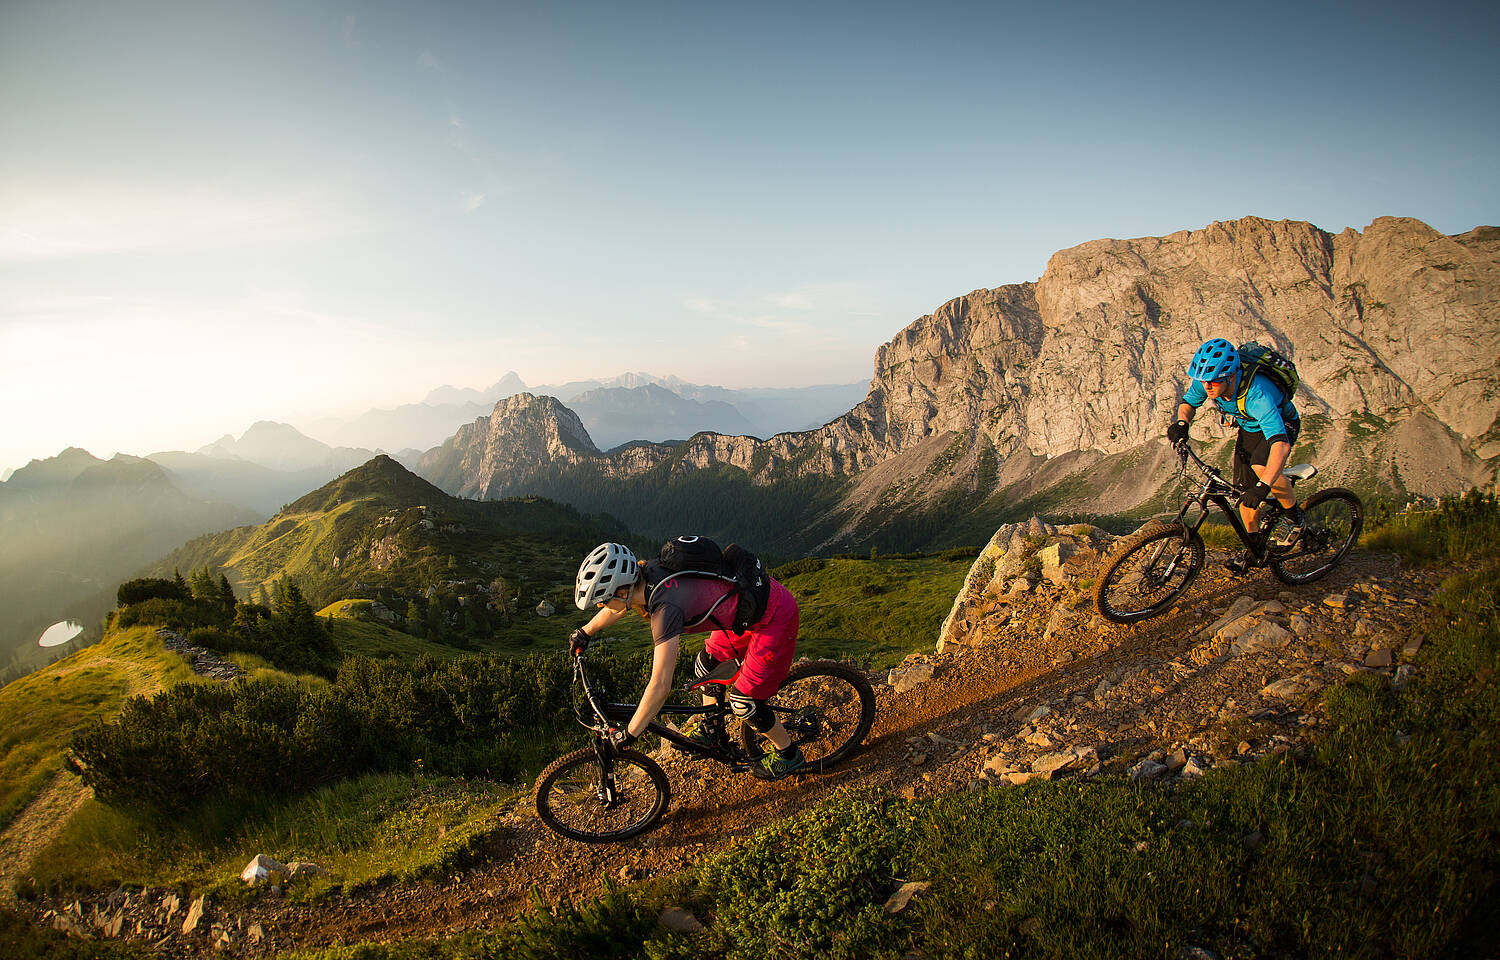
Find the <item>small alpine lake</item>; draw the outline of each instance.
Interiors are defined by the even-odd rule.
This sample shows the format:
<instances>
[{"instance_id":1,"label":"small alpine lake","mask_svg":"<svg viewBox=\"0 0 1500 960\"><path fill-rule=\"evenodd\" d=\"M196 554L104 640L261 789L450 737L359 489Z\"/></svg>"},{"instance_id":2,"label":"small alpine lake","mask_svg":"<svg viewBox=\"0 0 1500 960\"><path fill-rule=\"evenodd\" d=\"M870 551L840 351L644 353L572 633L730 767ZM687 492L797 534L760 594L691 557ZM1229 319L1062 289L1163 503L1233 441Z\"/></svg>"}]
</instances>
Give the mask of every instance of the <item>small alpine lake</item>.
<instances>
[{"instance_id":1,"label":"small alpine lake","mask_svg":"<svg viewBox=\"0 0 1500 960\"><path fill-rule=\"evenodd\" d=\"M82 633L84 629L83 625L75 621L65 620L52 625L42 634L38 641L39 647L51 647L60 646L72 640Z\"/></svg>"}]
</instances>

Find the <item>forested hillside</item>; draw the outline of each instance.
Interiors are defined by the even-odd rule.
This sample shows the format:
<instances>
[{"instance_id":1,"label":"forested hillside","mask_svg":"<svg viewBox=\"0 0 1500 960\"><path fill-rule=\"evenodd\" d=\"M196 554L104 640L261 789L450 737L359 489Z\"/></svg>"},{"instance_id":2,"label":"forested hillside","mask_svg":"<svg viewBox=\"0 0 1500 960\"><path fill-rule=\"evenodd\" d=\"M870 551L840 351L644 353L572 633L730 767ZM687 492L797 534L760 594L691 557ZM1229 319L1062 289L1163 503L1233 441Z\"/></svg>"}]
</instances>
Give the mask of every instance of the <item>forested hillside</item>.
<instances>
[{"instance_id":1,"label":"forested hillside","mask_svg":"<svg viewBox=\"0 0 1500 960\"><path fill-rule=\"evenodd\" d=\"M373 615L420 637L465 645L477 642L526 644L540 631L556 631L535 610L542 603L571 610L571 585L581 556L604 539L630 540L630 534L617 521L538 498L477 502L452 498L382 455L291 504L266 523L201 537L173 552L148 572L161 576L205 568L226 576L240 596L266 601L278 581L294 582L315 609L343 600L374 600Z\"/></svg>"}]
</instances>

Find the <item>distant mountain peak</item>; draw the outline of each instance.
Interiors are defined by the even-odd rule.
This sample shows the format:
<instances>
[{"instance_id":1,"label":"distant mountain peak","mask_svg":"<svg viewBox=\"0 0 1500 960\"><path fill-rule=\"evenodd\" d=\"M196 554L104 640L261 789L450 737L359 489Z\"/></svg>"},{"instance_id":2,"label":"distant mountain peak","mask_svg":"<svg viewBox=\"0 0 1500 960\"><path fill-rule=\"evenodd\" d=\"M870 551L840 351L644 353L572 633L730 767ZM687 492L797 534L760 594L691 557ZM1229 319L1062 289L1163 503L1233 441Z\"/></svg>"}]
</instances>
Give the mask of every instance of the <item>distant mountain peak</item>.
<instances>
[{"instance_id":1,"label":"distant mountain peak","mask_svg":"<svg viewBox=\"0 0 1500 960\"><path fill-rule=\"evenodd\" d=\"M282 513L289 514L327 511L344 502L366 499L374 499L394 507L407 507L447 502L450 496L409 471L389 456L381 454L292 503Z\"/></svg>"},{"instance_id":2,"label":"distant mountain peak","mask_svg":"<svg viewBox=\"0 0 1500 960\"><path fill-rule=\"evenodd\" d=\"M371 455L371 451L331 447L307 436L289 424L266 420L254 422L238 439L229 434L195 452L200 454L225 459L241 460L278 470L293 471L333 465L340 469L362 462Z\"/></svg>"},{"instance_id":3,"label":"distant mountain peak","mask_svg":"<svg viewBox=\"0 0 1500 960\"><path fill-rule=\"evenodd\" d=\"M510 371L486 389L459 388L447 385L431 390L422 402L428 405L453 405L471 403L490 404L504 398L527 390L527 386L515 371Z\"/></svg>"},{"instance_id":4,"label":"distant mountain peak","mask_svg":"<svg viewBox=\"0 0 1500 960\"><path fill-rule=\"evenodd\" d=\"M57 455L43 459L33 459L25 466L15 470L5 482L13 489L34 486L56 486L68 484L87 469L106 462L80 448L69 446Z\"/></svg>"}]
</instances>

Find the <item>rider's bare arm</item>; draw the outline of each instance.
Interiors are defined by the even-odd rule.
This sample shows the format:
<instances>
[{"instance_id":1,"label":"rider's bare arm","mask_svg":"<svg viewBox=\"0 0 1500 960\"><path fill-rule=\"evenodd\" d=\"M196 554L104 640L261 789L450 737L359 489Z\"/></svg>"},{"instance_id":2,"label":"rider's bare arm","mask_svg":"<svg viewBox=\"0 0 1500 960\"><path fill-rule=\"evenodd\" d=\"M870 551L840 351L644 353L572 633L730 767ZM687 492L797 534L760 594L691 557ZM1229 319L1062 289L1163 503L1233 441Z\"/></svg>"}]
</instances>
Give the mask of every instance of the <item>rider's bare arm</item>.
<instances>
[{"instance_id":1,"label":"rider's bare arm","mask_svg":"<svg viewBox=\"0 0 1500 960\"><path fill-rule=\"evenodd\" d=\"M1291 447L1290 443L1284 440L1278 440L1272 444L1269 450L1262 478L1274 486L1276 479L1280 477L1281 472L1289 458Z\"/></svg>"},{"instance_id":2,"label":"rider's bare arm","mask_svg":"<svg viewBox=\"0 0 1500 960\"><path fill-rule=\"evenodd\" d=\"M616 610L609 607L601 608L582 629L592 638L596 638L619 622L629 611L627 607L622 606Z\"/></svg>"},{"instance_id":3,"label":"rider's bare arm","mask_svg":"<svg viewBox=\"0 0 1500 960\"><path fill-rule=\"evenodd\" d=\"M1176 419L1191 423L1196 412L1196 408L1191 405L1184 402L1180 402L1177 411Z\"/></svg>"},{"instance_id":4,"label":"rider's bare arm","mask_svg":"<svg viewBox=\"0 0 1500 960\"><path fill-rule=\"evenodd\" d=\"M633 735L640 736L656 716L670 693L679 651L679 637L673 637L655 645L653 657L652 674L636 711L626 729Z\"/></svg>"}]
</instances>

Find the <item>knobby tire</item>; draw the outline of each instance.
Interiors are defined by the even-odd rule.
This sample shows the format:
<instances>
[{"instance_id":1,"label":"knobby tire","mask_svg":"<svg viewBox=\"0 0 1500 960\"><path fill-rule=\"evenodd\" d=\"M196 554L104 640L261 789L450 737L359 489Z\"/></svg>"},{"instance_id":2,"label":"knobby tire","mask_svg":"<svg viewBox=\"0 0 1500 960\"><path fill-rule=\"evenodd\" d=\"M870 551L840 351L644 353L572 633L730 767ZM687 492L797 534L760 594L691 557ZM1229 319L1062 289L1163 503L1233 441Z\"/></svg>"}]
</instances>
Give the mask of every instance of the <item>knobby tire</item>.
<instances>
[{"instance_id":1,"label":"knobby tire","mask_svg":"<svg viewBox=\"0 0 1500 960\"><path fill-rule=\"evenodd\" d=\"M586 843L601 843L621 841L641 834L656 826L666 810L670 797L669 783L661 767L649 757L632 751L616 752L613 759L613 771L617 793L615 803L607 804L599 797L602 769L594 747L588 747L559 758L538 776L534 793L536 809L543 823L559 835Z\"/></svg>"},{"instance_id":2,"label":"knobby tire","mask_svg":"<svg viewBox=\"0 0 1500 960\"><path fill-rule=\"evenodd\" d=\"M1362 529L1363 506L1357 495L1344 488L1331 487L1318 491L1303 504L1305 522L1302 534L1289 551L1279 554L1274 551L1267 561L1272 573L1283 582L1294 585L1311 583L1325 576L1342 560L1357 541Z\"/></svg>"},{"instance_id":3,"label":"knobby tire","mask_svg":"<svg viewBox=\"0 0 1500 960\"><path fill-rule=\"evenodd\" d=\"M807 764L798 772L821 773L849 756L864 740L872 728L875 716L875 696L869 680L859 671L837 661L812 661L794 665L778 692L769 702L774 707L792 708L790 713L776 712L794 742L802 749ZM742 721L739 736L746 753L753 759L765 753L767 740Z\"/></svg>"},{"instance_id":4,"label":"knobby tire","mask_svg":"<svg viewBox=\"0 0 1500 960\"><path fill-rule=\"evenodd\" d=\"M1197 533L1177 524L1153 522L1132 534L1119 544L1095 584L1094 601L1099 614L1111 622L1126 624L1142 621L1165 613L1196 579L1204 564L1204 543Z\"/></svg>"}]
</instances>

